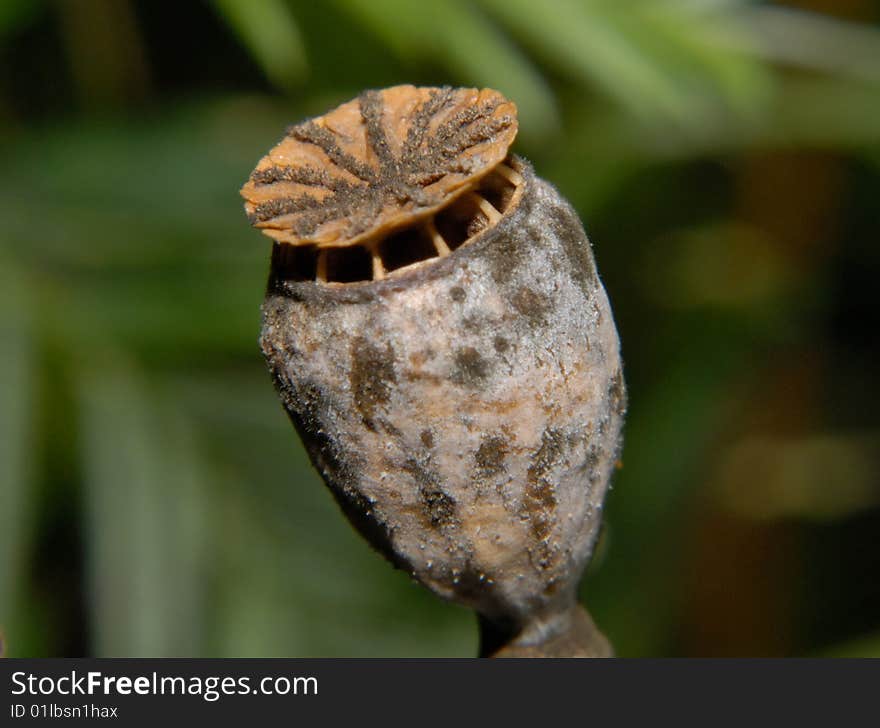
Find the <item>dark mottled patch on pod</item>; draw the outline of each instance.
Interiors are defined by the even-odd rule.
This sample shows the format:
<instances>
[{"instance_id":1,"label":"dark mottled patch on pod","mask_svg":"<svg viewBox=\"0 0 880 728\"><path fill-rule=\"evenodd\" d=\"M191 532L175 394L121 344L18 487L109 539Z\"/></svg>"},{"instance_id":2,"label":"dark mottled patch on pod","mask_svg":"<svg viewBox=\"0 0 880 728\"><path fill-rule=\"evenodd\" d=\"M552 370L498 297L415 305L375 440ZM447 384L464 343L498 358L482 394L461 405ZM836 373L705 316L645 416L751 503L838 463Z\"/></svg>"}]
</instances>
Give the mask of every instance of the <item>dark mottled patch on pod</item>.
<instances>
[{"instance_id":1,"label":"dark mottled patch on pod","mask_svg":"<svg viewBox=\"0 0 880 728\"><path fill-rule=\"evenodd\" d=\"M542 432L542 444L532 457L532 461L527 473L527 480L521 508L522 515L529 521L530 529L538 544L538 552L537 565L542 568L548 567L550 554L545 541L550 535L555 524L557 500L554 492L552 480L547 477L562 458L566 447L566 439L558 429L549 428Z\"/></svg>"},{"instance_id":2,"label":"dark mottled patch on pod","mask_svg":"<svg viewBox=\"0 0 880 728\"><path fill-rule=\"evenodd\" d=\"M428 429L423 429L420 434L420 440L423 446L429 449L434 447L435 442L433 433Z\"/></svg>"},{"instance_id":3,"label":"dark mottled patch on pod","mask_svg":"<svg viewBox=\"0 0 880 728\"><path fill-rule=\"evenodd\" d=\"M456 577L456 593L461 595L462 599L479 603L486 612L494 614L504 614L506 606L503 597L499 598L495 582L480 566L469 562Z\"/></svg>"},{"instance_id":4,"label":"dark mottled patch on pod","mask_svg":"<svg viewBox=\"0 0 880 728\"><path fill-rule=\"evenodd\" d=\"M462 347L455 352L451 379L454 383L471 387L478 387L482 385L490 373L490 364L474 347Z\"/></svg>"},{"instance_id":5,"label":"dark mottled patch on pod","mask_svg":"<svg viewBox=\"0 0 880 728\"><path fill-rule=\"evenodd\" d=\"M601 456L601 451L598 445L591 443L587 451L586 458L586 462L589 474L588 478L591 485L595 485L599 481L601 474L598 469L600 464Z\"/></svg>"},{"instance_id":6,"label":"dark mottled patch on pod","mask_svg":"<svg viewBox=\"0 0 880 728\"><path fill-rule=\"evenodd\" d=\"M462 328L470 332L479 332L484 325L483 321L479 315L475 314L465 315L461 320L461 324Z\"/></svg>"},{"instance_id":7,"label":"dark mottled patch on pod","mask_svg":"<svg viewBox=\"0 0 880 728\"><path fill-rule=\"evenodd\" d=\"M493 338L493 346L496 352L503 353L507 351L510 347L509 342L503 336L498 335Z\"/></svg>"},{"instance_id":8,"label":"dark mottled patch on pod","mask_svg":"<svg viewBox=\"0 0 880 728\"><path fill-rule=\"evenodd\" d=\"M336 407L332 398L323 387L310 380L305 380L297 385L291 382L282 374L273 369L278 389L289 403L287 410L290 417L307 447L310 456L315 466L324 477L332 478L342 488L351 489L357 486L360 463L351 457L345 457L340 448L341 439L331 423L331 412Z\"/></svg>"},{"instance_id":9,"label":"dark mottled patch on pod","mask_svg":"<svg viewBox=\"0 0 880 728\"><path fill-rule=\"evenodd\" d=\"M422 490L421 496L425 505L426 511L432 526L439 528L449 525L455 521L455 502L451 496L440 490Z\"/></svg>"},{"instance_id":10,"label":"dark mottled patch on pod","mask_svg":"<svg viewBox=\"0 0 880 728\"><path fill-rule=\"evenodd\" d=\"M457 524L456 502L449 494L443 491L440 477L427 466L415 458L410 458L403 463L403 469L411 475L418 485L419 495L423 505L423 520L433 528L440 529Z\"/></svg>"},{"instance_id":11,"label":"dark mottled patch on pod","mask_svg":"<svg viewBox=\"0 0 880 728\"><path fill-rule=\"evenodd\" d=\"M555 521L554 512L557 502L552 485L544 480L530 481L526 488L523 503L523 510L529 521L532 533L538 541L542 541L550 535Z\"/></svg>"},{"instance_id":12,"label":"dark mottled patch on pod","mask_svg":"<svg viewBox=\"0 0 880 728\"><path fill-rule=\"evenodd\" d=\"M560 430L555 428L547 428L542 434L542 444L533 456L528 472L528 478L530 482L536 482L546 476L560 461L565 450L566 438Z\"/></svg>"},{"instance_id":13,"label":"dark mottled patch on pod","mask_svg":"<svg viewBox=\"0 0 880 728\"><path fill-rule=\"evenodd\" d=\"M505 458L509 450L509 444L505 437L497 435L492 435L484 438L475 454L474 459L479 474L485 476L494 475L505 471Z\"/></svg>"},{"instance_id":14,"label":"dark mottled patch on pod","mask_svg":"<svg viewBox=\"0 0 880 728\"><path fill-rule=\"evenodd\" d=\"M460 286L455 286L450 289L450 295L453 301L459 303L463 302L466 298L466 293L464 289Z\"/></svg>"},{"instance_id":15,"label":"dark mottled patch on pod","mask_svg":"<svg viewBox=\"0 0 880 728\"><path fill-rule=\"evenodd\" d=\"M523 232L513 227L504 226L507 228L502 235L500 229L492 241L492 245L487 247L481 252L482 256L487 262L490 275L496 284L508 284L528 255L528 246ZM524 198L520 205L524 212L528 203Z\"/></svg>"},{"instance_id":16,"label":"dark mottled patch on pod","mask_svg":"<svg viewBox=\"0 0 880 728\"><path fill-rule=\"evenodd\" d=\"M568 269L573 281L578 285L584 296L590 298L598 282L595 265L589 243L585 236L582 225L576 214L570 206L557 204L554 208L553 223L554 231L561 242L565 255L568 260Z\"/></svg>"},{"instance_id":17,"label":"dark mottled patch on pod","mask_svg":"<svg viewBox=\"0 0 880 728\"><path fill-rule=\"evenodd\" d=\"M546 297L530 288L526 286L517 289L511 298L511 303L515 310L527 320L532 328L539 328L545 325L551 307Z\"/></svg>"},{"instance_id":18,"label":"dark mottled patch on pod","mask_svg":"<svg viewBox=\"0 0 880 728\"><path fill-rule=\"evenodd\" d=\"M619 368L615 373L609 385L608 394L612 406L612 410L621 416L625 413L627 404L627 398L625 386L621 370Z\"/></svg>"},{"instance_id":19,"label":"dark mottled patch on pod","mask_svg":"<svg viewBox=\"0 0 880 728\"><path fill-rule=\"evenodd\" d=\"M350 383L356 407L368 429L376 430L375 416L377 409L389 400L391 388L397 381L394 365L394 353L389 343L383 351L364 337L358 336L353 339L351 346L351 362Z\"/></svg>"}]
</instances>

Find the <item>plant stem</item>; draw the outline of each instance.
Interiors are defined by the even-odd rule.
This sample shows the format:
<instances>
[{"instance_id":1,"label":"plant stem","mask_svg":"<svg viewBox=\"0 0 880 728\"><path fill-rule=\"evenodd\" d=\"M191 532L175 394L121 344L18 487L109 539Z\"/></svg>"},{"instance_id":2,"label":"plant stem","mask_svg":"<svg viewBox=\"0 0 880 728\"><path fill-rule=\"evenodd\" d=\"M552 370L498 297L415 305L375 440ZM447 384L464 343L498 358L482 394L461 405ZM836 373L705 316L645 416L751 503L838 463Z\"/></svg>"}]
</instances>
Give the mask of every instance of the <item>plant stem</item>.
<instances>
[{"instance_id":1,"label":"plant stem","mask_svg":"<svg viewBox=\"0 0 880 728\"><path fill-rule=\"evenodd\" d=\"M547 617L538 617L524 626L501 620L492 620L482 615L478 615L480 638L480 657L509 658L596 658L613 656L613 648L608 640L598 629L587 611L580 604L574 604L570 608Z\"/></svg>"}]
</instances>

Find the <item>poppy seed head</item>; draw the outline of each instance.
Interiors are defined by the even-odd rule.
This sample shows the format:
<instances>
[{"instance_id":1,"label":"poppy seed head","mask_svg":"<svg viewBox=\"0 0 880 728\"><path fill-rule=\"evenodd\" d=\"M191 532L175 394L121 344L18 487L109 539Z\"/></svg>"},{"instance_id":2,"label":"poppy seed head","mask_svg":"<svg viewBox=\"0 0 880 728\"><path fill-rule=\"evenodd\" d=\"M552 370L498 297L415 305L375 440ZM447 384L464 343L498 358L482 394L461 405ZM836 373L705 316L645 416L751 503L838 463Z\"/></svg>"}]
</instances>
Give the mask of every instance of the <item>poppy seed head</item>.
<instances>
[{"instance_id":1,"label":"poppy seed head","mask_svg":"<svg viewBox=\"0 0 880 728\"><path fill-rule=\"evenodd\" d=\"M523 160L507 152L516 124L495 92L404 87L410 104L395 134L377 132L388 128L377 108L398 108L379 92L365 94L322 119L344 110L363 138L332 146L321 125L301 127L293 139L336 161L341 186L375 185L343 221L331 190L311 207L282 213L269 228L275 241L260 344L279 394L315 465L353 525L383 554L437 594L470 606L492 622L538 633L584 622L571 616L577 586L600 528L603 502L618 457L626 400L616 328L585 231L572 207ZM294 173L275 169L263 160L245 189L295 184ZM413 178L416 161L406 153L408 139L438 139L435 153ZM358 157L351 151L358 142L371 151ZM327 212L306 216L327 199ZM361 247L367 257L361 268L354 257ZM467 156L461 148L484 150ZM422 256L425 240L433 253ZM409 190L414 178L421 193Z\"/></svg>"}]
</instances>

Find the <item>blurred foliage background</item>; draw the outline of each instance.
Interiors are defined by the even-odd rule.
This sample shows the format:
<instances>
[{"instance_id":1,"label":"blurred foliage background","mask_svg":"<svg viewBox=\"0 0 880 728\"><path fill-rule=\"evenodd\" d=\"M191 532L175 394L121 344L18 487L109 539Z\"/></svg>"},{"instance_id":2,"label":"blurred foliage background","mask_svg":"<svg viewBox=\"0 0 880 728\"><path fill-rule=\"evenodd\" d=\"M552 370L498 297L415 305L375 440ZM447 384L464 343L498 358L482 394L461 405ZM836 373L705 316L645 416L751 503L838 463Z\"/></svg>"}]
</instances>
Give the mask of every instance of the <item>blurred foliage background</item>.
<instances>
[{"instance_id":1,"label":"blurred foliage background","mask_svg":"<svg viewBox=\"0 0 880 728\"><path fill-rule=\"evenodd\" d=\"M0 622L10 656L468 656L477 650L473 615L436 599L375 555L350 529L311 468L276 398L258 351L259 310L267 274L269 242L247 226L237 188L287 124L321 112L367 88L403 83L495 86L519 104L522 128L516 147L576 205L586 223L621 332L631 401L623 463L609 500L606 529L583 587L584 600L623 656L880 655L880 306L880 7L870 0L474 0L290 0L223 0L170 3L124 0L1 0L0 5Z\"/></svg>"}]
</instances>

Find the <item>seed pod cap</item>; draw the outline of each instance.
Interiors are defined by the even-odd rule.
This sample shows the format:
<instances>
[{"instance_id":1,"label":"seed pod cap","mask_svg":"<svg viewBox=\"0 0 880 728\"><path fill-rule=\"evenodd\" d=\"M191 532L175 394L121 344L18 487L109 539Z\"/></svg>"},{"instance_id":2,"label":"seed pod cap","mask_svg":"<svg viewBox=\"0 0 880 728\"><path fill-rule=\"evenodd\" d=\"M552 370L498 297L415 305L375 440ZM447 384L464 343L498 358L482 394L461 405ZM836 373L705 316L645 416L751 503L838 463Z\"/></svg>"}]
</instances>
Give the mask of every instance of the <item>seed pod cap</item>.
<instances>
[{"instance_id":1,"label":"seed pod cap","mask_svg":"<svg viewBox=\"0 0 880 728\"><path fill-rule=\"evenodd\" d=\"M295 245L346 246L364 242L433 212L467 190L504 158L517 132L516 106L492 89L419 88L405 85L377 91L369 91L325 114L289 128L284 139L261 160L241 192L246 201L245 209L252 223L274 240Z\"/></svg>"}]
</instances>

